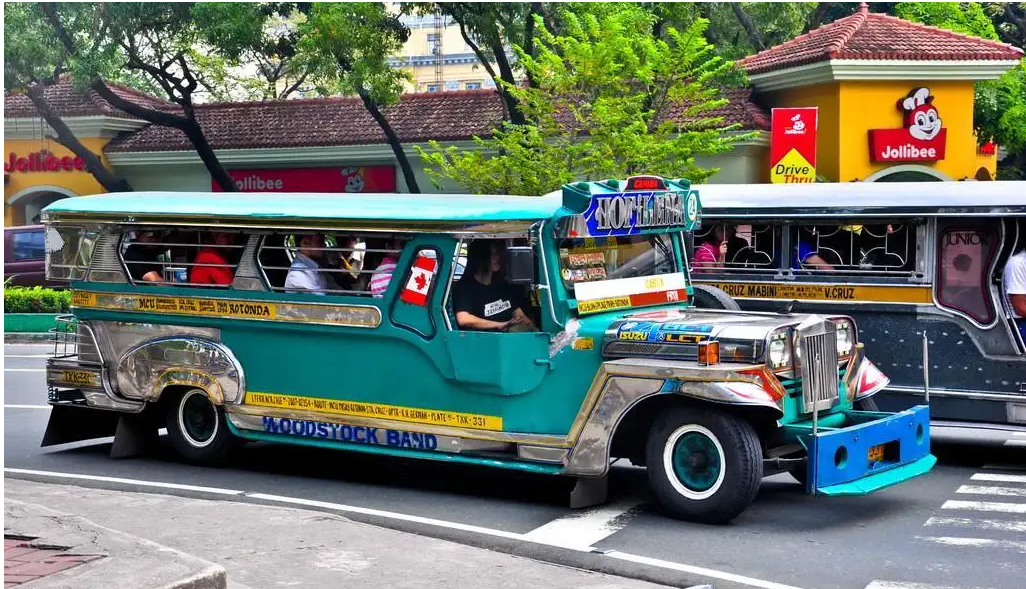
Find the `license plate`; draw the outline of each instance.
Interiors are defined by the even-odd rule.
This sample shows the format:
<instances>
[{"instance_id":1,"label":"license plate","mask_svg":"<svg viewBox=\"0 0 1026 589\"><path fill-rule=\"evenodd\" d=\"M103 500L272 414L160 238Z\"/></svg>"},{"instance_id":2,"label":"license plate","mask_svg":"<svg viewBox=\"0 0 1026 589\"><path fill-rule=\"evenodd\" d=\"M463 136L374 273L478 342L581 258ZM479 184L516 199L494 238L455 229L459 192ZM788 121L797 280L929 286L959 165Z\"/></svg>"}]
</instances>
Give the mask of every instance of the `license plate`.
<instances>
[{"instance_id":1,"label":"license plate","mask_svg":"<svg viewBox=\"0 0 1026 589\"><path fill-rule=\"evenodd\" d=\"M61 372L61 381L70 384L76 385L93 386L97 386L97 377L94 373L86 371L70 370L65 370Z\"/></svg>"},{"instance_id":2,"label":"license plate","mask_svg":"<svg viewBox=\"0 0 1026 589\"><path fill-rule=\"evenodd\" d=\"M869 461L874 462L881 462L884 460L885 452L885 445L882 444L871 447L868 452L868 457Z\"/></svg>"}]
</instances>

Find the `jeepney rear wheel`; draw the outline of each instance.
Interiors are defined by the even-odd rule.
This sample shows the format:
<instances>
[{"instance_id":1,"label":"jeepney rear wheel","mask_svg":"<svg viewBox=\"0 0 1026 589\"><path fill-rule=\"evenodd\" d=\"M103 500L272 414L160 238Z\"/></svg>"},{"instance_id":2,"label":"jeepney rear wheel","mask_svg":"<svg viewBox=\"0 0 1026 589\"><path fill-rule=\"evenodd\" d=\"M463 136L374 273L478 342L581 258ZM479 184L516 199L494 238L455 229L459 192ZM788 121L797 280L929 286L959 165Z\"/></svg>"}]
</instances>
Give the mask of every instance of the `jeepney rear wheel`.
<instances>
[{"instance_id":1,"label":"jeepney rear wheel","mask_svg":"<svg viewBox=\"0 0 1026 589\"><path fill-rule=\"evenodd\" d=\"M731 296L721 289L710 285L700 284L693 285L694 292L693 299L693 303L697 308L716 309L737 311L741 310L740 306Z\"/></svg>"},{"instance_id":2,"label":"jeepney rear wheel","mask_svg":"<svg viewBox=\"0 0 1026 589\"><path fill-rule=\"evenodd\" d=\"M223 409L212 403L205 391L194 387L171 396L165 406L165 423L172 445L176 452L189 461L200 464L215 464L225 459L236 445L234 437L228 429Z\"/></svg>"},{"instance_id":3,"label":"jeepney rear wheel","mask_svg":"<svg viewBox=\"0 0 1026 589\"><path fill-rule=\"evenodd\" d=\"M647 469L652 490L660 504L674 517L685 520L716 524L727 523L744 511L754 499L763 478L762 448L759 438L751 424L744 420L713 409L675 407L664 412L652 423L646 449Z\"/></svg>"}]
</instances>

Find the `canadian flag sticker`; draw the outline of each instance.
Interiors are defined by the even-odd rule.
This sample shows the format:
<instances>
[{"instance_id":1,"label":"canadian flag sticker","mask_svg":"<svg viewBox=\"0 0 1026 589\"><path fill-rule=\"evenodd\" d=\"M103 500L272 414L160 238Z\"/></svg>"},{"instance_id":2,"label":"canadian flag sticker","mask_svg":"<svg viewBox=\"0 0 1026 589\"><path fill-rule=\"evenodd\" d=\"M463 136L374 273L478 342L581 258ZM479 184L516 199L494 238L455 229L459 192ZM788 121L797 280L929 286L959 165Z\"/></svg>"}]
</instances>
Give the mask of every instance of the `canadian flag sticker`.
<instances>
[{"instance_id":1,"label":"canadian flag sticker","mask_svg":"<svg viewBox=\"0 0 1026 589\"><path fill-rule=\"evenodd\" d=\"M415 261L411 269L410 277L405 287L400 296L402 301L420 306L426 306L428 294L436 271L437 263L435 259L424 257L418 257Z\"/></svg>"}]
</instances>

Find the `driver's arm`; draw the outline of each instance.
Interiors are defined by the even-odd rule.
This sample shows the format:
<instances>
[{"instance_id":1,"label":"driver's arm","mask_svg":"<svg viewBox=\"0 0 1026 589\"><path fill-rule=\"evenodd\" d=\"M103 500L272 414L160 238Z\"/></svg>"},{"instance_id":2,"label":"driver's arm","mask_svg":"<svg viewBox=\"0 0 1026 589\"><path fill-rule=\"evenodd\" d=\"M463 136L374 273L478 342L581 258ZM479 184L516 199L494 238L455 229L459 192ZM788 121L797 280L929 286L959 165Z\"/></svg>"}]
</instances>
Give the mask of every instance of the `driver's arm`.
<instances>
[{"instance_id":1,"label":"driver's arm","mask_svg":"<svg viewBox=\"0 0 1026 589\"><path fill-rule=\"evenodd\" d=\"M461 328L473 330L500 331L506 329L510 322L497 322L478 317L466 311L457 311L456 316L457 322Z\"/></svg>"}]
</instances>

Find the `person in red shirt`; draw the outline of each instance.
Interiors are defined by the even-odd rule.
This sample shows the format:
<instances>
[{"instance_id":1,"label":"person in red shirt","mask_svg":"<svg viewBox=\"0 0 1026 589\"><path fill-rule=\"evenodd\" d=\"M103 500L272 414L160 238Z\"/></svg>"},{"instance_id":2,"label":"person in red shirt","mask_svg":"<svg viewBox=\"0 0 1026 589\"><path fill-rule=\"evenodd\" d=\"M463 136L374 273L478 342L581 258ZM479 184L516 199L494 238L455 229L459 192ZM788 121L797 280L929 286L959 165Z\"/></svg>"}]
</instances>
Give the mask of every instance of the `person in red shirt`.
<instances>
[{"instance_id":1,"label":"person in red shirt","mask_svg":"<svg viewBox=\"0 0 1026 589\"><path fill-rule=\"evenodd\" d=\"M213 232L210 238L214 247L204 247L199 250L193 263L202 265L192 266L189 279L189 283L208 284L230 284L234 277L234 266L227 260L232 257L233 247L223 247L235 245L235 235L231 233Z\"/></svg>"}]
</instances>

